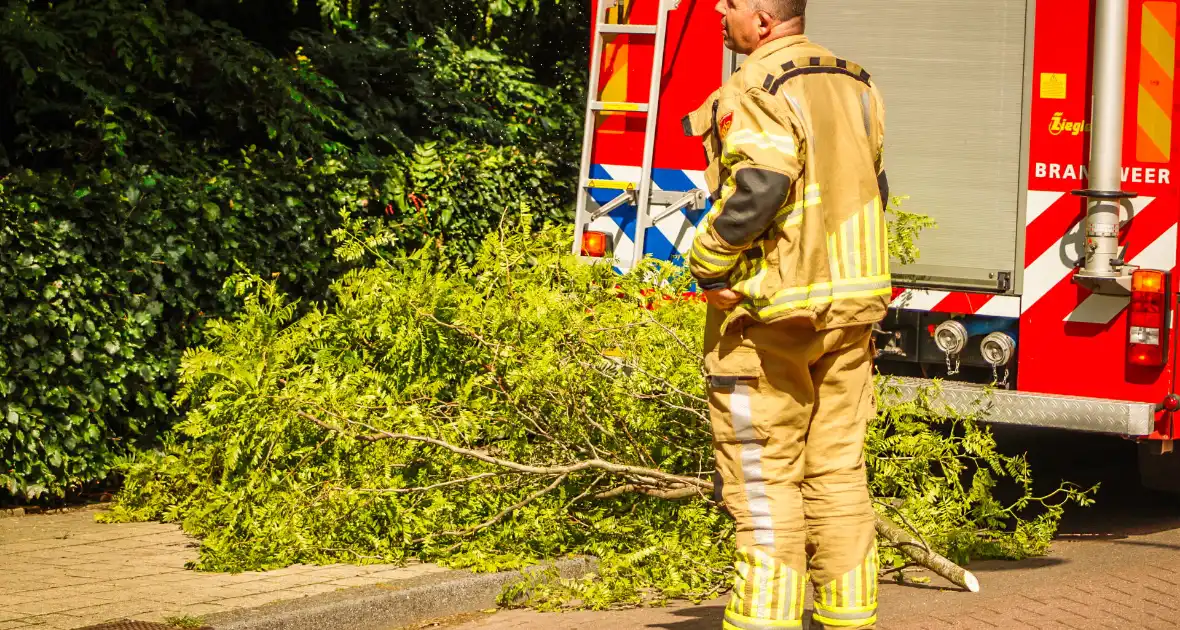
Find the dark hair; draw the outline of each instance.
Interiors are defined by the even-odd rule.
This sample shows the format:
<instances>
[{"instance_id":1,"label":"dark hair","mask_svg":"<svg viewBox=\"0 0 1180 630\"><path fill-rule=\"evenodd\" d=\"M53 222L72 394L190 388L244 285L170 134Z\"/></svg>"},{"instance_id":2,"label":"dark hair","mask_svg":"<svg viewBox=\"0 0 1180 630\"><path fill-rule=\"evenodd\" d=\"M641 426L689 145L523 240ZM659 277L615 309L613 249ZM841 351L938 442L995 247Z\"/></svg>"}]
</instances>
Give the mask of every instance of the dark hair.
<instances>
[{"instance_id":1,"label":"dark hair","mask_svg":"<svg viewBox=\"0 0 1180 630\"><path fill-rule=\"evenodd\" d=\"M804 17L806 10L807 0L756 0L762 9L773 15L776 19L784 21L798 17Z\"/></svg>"}]
</instances>

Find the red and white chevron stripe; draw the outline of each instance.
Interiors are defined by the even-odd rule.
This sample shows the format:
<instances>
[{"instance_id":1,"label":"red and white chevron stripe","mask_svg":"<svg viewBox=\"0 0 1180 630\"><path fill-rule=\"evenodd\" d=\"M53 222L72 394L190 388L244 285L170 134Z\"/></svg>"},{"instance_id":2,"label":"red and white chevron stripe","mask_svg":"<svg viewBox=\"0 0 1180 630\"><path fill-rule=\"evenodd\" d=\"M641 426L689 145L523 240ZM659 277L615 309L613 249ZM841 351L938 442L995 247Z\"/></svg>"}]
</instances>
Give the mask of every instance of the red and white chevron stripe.
<instances>
[{"instance_id":1,"label":"red and white chevron stripe","mask_svg":"<svg viewBox=\"0 0 1180 630\"><path fill-rule=\"evenodd\" d=\"M891 304L892 308L934 312L1012 317L1020 317L1020 298L1015 296L1006 296L976 293L913 289L898 289Z\"/></svg>"},{"instance_id":2,"label":"red and white chevron stripe","mask_svg":"<svg viewBox=\"0 0 1180 630\"><path fill-rule=\"evenodd\" d=\"M1026 217L1025 264L1022 295L1018 297L964 292L909 289L895 289L891 307L902 309L950 313L1018 317L1032 310L1063 310L1063 321L1075 323L1106 324L1113 320L1127 305L1127 298L1090 294L1069 281L1075 262L1080 258L1083 241L1084 200L1064 192L1052 191L1028 191ZM1162 206L1152 206L1156 198L1143 196L1129 200L1124 207L1122 241L1126 260L1131 264L1146 268L1172 271L1176 265L1177 239L1177 217Z\"/></svg>"}]
</instances>

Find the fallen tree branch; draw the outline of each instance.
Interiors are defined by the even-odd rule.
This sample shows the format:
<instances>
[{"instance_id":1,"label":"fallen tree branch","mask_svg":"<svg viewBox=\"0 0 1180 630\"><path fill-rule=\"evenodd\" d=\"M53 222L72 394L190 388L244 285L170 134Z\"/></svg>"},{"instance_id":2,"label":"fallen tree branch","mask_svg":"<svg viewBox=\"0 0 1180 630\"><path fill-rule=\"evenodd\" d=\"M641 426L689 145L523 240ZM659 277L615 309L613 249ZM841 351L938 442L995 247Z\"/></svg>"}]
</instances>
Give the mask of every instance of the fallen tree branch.
<instances>
[{"instance_id":1,"label":"fallen tree branch","mask_svg":"<svg viewBox=\"0 0 1180 630\"><path fill-rule=\"evenodd\" d=\"M666 489L656 488L651 486L635 484L626 484L594 495L590 498L597 499L608 499L631 493L636 493L663 499L672 500L682 499L697 496L708 498L703 489L699 487L682 487Z\"/></svg>"},{"instance_id":2,"label":"fallen tree branch","mask_svg":"<svg viewBox=\"0 0 1180 630\"><path fill-rule=\"evenodd\" d=\"M491 477L502 476L509 473L502 472L495 472L483 473L459 479L455 479L420 487L394 488L358 488L352 491L360 493L383 494L401 494L428 491L461 484L470 483L484 478ZM344 488L337 488L340 490L348 490Z\"/></svg>"},{"instance_id":3,"label":"fallen tree branch","mask_svg":"<svg viewBox=\"0 0 1180 630\"><path fill-rule=\"evenodd\" d=\"M918 541L905 530L888 520L878 515L876 521L876 530L879 535L894 544L904 553L920 565L953 583L974 593L980 591L980 585L976 577L970 572L957 565Z\"/></svg>"},{"instance_id":4,"label":"fallen tree branch","mask_svg":"<svg viewBox=\"0 0 1180 630\"><path fill-rule=\"evenodd\" d=\"M493 525L512 513L554 490L572 473L590 470L597 470L643 480L668 483L670 487L664 488L653 485L629 484L594 495L594 498L608 498L631 492L668 499L676 499L711 493L714 487L712 481L666 473L655 469L617 464L596 458L565 465L549 466L534 466L494 457L483 452L457 446L446 441L419 435L392 433L355 420L343 419L348 423L363 427L372 433L361 435L353 435L304 411L294 410L297 415L325 429L365 441L398 440L427 443L455 453L517 472L532 475L558 477L553 483L506 509L491 519L467 530L442 533L447 536L467 535ZM904 529L878 514L875 526L878 535L892 543L915 562L958 586L972 592L979 592L980 586L973 574L952 562L915 538Z\"/></svg>"},{"instance_id":5,"label":"fallen tree branch","mask_svg":"<svg viewBox=\"0 0 1180 630\"><path fill-rule=\"evenodd\" d=\"M548 476L557 475L564 475L587 470L601 470L621 475L646 476L667 482L685 485L693 485L711 490L712 484L708 481L666 473L648 468L622 465L595 458L565 465L549 466L536 466L523 464L494 457L480 451L460 447L438 439L418 435L394 433L377 429L365 423L346 419L348 423L364 427L373 432L365 435L354 435L302 411L295 410L296 414L326 429L364 441L375 442L388 439L421 442L437 446L458 454L523 473Z\"/></svg>"}]
</instances>

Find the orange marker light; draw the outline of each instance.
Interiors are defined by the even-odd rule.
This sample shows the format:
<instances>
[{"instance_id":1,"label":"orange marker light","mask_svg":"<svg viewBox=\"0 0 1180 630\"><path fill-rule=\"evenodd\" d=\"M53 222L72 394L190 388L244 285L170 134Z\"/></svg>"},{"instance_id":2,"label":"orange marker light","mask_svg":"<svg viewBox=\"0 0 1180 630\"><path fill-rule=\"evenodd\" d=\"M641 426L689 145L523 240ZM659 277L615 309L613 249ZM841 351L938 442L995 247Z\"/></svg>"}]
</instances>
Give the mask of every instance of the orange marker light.
<instances>
[{"instance_id":1,"label":"orange marker light","mask_svg":"<svg viewBox=\"0 0 1180 630\"><path fill-rule=\"evenodd\" d=\"M607 234L602 232L585 231L582 236L581 253L583 256L596 257L604 257L608 248L609 238Z\"/></svg>"},{"instance_id":2,"label":"orange marker light","mask_svg":"<svg viewBox=\"0 0 1180 630\"><path fill-rule=\"evenodd\" d=\"M1136 292L1151 293L1163 293L1165 272L1152 270L1136 270L1132 276L1132 291Z\"/></svg>"}]
</instances>

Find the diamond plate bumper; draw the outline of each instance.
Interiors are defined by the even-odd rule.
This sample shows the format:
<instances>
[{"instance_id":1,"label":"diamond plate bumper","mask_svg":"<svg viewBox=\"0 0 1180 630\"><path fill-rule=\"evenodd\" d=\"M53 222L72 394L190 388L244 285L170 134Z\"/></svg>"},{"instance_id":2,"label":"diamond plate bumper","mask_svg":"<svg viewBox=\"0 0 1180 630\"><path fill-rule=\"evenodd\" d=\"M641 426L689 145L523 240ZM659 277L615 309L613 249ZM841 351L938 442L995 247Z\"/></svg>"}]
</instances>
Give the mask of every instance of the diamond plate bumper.
<instances>
[{"instance_id":1,"label":"diamond plate bumper","mask_svg":"<svg viewBox=\"0 0 1180 630\"><path fill-rule=\"evenodd\" d=\"M1149 435L1154 429L1155 412L1153 404L1001 390L986 391L983 387L972 384L924 379L894 377L886 383L887 396L899 396L902 401L912 400L923 388L937 401L960 413L970 413L973 409L987 412L983 420L987 423L1049 428L1129 436Z\"/></svg>"}]
</instances>

